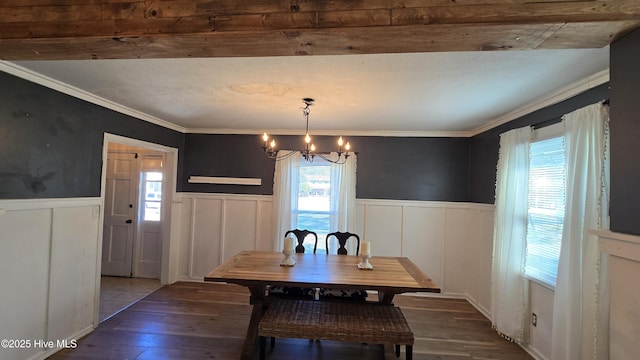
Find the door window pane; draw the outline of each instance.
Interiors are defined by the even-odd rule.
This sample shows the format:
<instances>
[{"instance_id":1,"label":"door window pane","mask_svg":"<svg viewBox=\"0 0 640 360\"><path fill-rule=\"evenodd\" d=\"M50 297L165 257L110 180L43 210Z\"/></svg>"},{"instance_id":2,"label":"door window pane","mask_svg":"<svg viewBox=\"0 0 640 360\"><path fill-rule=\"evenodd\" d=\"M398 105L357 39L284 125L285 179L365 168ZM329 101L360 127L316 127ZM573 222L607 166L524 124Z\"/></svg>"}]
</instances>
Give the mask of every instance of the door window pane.
<instances>
[{"instance_id":1,"label":"door window pane","mask_svg":"<svg viewBox=\"0 0 640 360\"><path fill-rule=\"evenodd\" d=\"M161 211L162 189L162 172L143 172L144 205L143 214L143 221L160 221Z\"/></svg>"}]
</instances>

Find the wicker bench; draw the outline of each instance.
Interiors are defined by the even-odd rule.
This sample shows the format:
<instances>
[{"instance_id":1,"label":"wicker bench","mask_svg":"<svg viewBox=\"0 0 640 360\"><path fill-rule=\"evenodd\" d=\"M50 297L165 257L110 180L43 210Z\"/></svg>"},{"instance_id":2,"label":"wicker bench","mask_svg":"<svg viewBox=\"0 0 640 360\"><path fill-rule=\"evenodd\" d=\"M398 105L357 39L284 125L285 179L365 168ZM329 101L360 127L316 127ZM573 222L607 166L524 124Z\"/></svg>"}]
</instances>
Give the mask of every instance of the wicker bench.
<instances>
[{"instance_id":1,"label":"wicker bench","mask_svg":"<svg viewBox=\"0 0 640 360\"><path fill-rule=\"evenodd\" d=\"M400 356L400 345L406 345L406 359L411 360L414 341L414 335L400 309L394 306L371 303L355 303L340 301L321 301L284 299L276 298L269 306L264 316L259 323L258 332L260 339L260 359L264 360L265 356L266 338L300 338L376 344L388 344L395 345L396 356Z\"/></svg>"}]
</instances>

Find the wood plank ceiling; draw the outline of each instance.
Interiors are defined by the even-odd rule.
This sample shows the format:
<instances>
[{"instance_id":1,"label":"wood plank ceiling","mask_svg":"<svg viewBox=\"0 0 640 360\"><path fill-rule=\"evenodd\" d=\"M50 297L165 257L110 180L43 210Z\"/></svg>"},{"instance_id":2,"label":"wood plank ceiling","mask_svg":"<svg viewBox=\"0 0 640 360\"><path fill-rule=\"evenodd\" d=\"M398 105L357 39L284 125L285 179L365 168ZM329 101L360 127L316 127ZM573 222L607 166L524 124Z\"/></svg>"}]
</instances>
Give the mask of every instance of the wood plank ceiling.
<instances>
[{"instance_id":1,"label":"wood plank ceiling","mask_svg":"<svg viewBox=\"0 0 640 360\"><path fill-rule=\"evenodd\" d=\"M0 60L108 59L323 55L500 50L558 49L563 48L601 48L628 32L640 26L640 0L325 0L45 0L3 0L0 4Z\"/></svg>"}]
</instances>

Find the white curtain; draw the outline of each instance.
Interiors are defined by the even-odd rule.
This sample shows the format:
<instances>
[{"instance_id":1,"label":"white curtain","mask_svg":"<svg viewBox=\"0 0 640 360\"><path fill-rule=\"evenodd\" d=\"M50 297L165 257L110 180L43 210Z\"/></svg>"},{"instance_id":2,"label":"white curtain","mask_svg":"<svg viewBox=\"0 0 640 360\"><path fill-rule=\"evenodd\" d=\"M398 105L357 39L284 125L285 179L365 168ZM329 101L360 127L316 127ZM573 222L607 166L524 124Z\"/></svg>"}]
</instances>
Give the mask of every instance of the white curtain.
<instances>
[{"instance_id":1,"label":"white curtain","mask_svg":"<svg viewBox=\"0 0 640 360\"><path fill-rule=\"evenodd\" d=\"M494 241L491 292L491 319L493 327L500 333L511 340L519 343L523 341L526 318L528 293L523 275L526 250L526 243L529 165L529 150L532 132L531 127L525 127L508 131L500 135L500 147L497 171L494 226Z\"/></svg>"},{"instance_id":2,"label":"white curtain","mask_svg":"<svg viewBox=\"0 0 640 360\"><path fill-rule=\"evenodd\" d=\"M343 164L330 163L331 190L330 203L330 216L329 231L355 232L356 220L356 210L355 206L356 196L356 169L357 159L355 153L349 153L349 156ZM355 254L356 250L355 242L351 241L347 243L347 250L349 254ZM332 236L329 247L331 249L337 249L337 240ZM340 158L336 152L329 153L329 160L336 161Z\"/></svg>"},{"instance_id":3,"label":"white curtain","mask_svg":"<svg viewBox=\"0 0 640 360\"><path fill-rule=\"evenodd\" d=\"M330 227L330 231L355 232L356 220L355 207L356 197L356 179L357 159L355 153L349 153L349 156L344 164L337 164L331 163L330 167L331 177L331 195L330 204L331 208ZM333 162L338 158L338 153L332 152L329 157Z\"/></svg>"},{"instance_id":4,"label":"white curtain","mask_svg":"<svg viewBox=\"0 0 640 360\"><path fill-rule=\"evenodd\" d=\"M297 228L297 218L292 215L292 209L297 209L299 172L300 167L301 155L298 151L278 151L278 157L285 157L275 163L273 198L273 214L274 218L273 247L274 251L282 251L284 235L286 231Z\"/></svg>"},{"instance_id":5,"label":"white curtain","mask_svg":"<svg viewBox=\"0 0 640 360\"><path fill-rule=\"evenodd\" d=\"M565 218L554 302L552 354L551 359L556 360L608 359L608 340L607 336L608 320L606 309L606 274L601 273L600 260L597 238L589 233L590 229L608 228L608 192L607 169L605 165L608 131L608 108L601 104L597 103L575 111L562 117L565 124L565 151L567 168Z\"/></svg>"}]
</instances>

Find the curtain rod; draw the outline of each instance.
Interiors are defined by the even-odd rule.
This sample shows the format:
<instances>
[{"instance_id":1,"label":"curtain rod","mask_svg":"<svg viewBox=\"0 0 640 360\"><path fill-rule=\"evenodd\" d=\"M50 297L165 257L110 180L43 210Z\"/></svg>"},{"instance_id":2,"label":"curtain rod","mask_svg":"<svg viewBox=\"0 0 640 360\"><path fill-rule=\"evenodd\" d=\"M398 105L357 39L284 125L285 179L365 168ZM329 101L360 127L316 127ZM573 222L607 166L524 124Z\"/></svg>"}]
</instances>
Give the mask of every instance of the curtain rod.
<instances>
[{"instance_id":1,"label":"curtain rod","mask_svg":"<svg viewBox=\"0 0 640 360\"><path fill-rule=\"evenodd\" d=\"M548 126L553 125L562 121L562 117L557 117L559 118L555 118L542 121L535 124L533 124L530 126L534 129L539 129ZM609 99L605 99L600 102L604 105L609 106Z\"/></svg>"}]
</instances>

